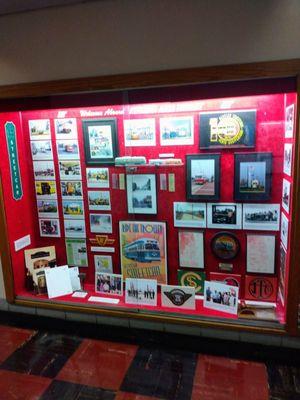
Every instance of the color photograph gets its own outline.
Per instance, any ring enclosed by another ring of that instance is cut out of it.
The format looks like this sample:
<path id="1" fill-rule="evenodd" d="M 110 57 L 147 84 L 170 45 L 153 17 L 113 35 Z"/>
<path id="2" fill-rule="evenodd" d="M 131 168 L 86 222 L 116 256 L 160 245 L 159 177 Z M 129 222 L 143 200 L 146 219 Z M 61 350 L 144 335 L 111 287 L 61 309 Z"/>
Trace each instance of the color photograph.
<path id="1" fill-rule="evenodd" d="M 156 145 L 155 124 L 155 118 L 146 118 L 144 119 L 136 119 L 124 120 L 124 129 L 125 147 L 135 147 L 154 146 Z"/>
<path id="2" fill-rule="evenodd" d="M 53 157 L 51 140 L 42 141 L 38 140 L 40 141 L 31 141 L 31 149 L 32 157 L 33 161 L 38 160 L 53 160 Z"/>
<path id="3" fill-rule="evenodd" d="M 58 207 L 57 200 L 45 199 L 43 200 L 37 200 L 37 202 L 38 216 L 44 218 L 44 217 L 49 218 L 53 218 L 58 217 Z"/>
<path id="4" fill-rule="evenodd" d="M 69 219 L 83 219 L 84 217 L 84 206 L 83 201 L 77 200 L 63 200 L 62 202 L 63 210 L 63 214 L 64 218 Z"/>
<path id="5" fill-rule="evenodd" d="M 206 227 L 206 203 L 199 203 L 177 202 L 173 202 L 174 222 L 174 227 L 190 227 L 199 228 Z"/>
<path id="6" fill-rule="evenodd" d="M 94 259 L 95 269 L 96 273 L 100 272 L 109 273 L 113 273 L 112 257 L 107 255 L 94 255 Z"/>
<path id="7" fill-rule="evenodd" d="M 90 219 L 90 226 L 91 232 L 96 233 L 112 233 L 112 218 L 111 214 L 91 214 L 89 215 Z"/>
<path id="8" fill-rule="evenodd" d="M 104 210 L 108 211 L 111 210 L 110 193 L 109 191 L 88 191 L 88 196 L 89 210 L 95 211 L 100 210 Z"/>
<path id="9" fill-rule="evenodd" d="M 96 272 L 95 281 L 95 291 L 98 293 L 105 294 L 122 296 L 123 292 L 123 282 L 122 275 L 114 274 L 109 274 L 100 272 Z"/>
<path id="10" fill-rule="evenodd" d="M 64 221 L 65 237 L 70 238 L 85 238 L 86 236 L 85 222 L 84 219 L 80 220 L 70 219 L 65 219 Z"/>
<path id="11" fill-rule="evenodd" d="M 82 182 L 80 181 L 61 181 L 61 194 L 63 199 L 67 199 L 71 197 L 74 198 L 79 199 L 83 199 Z"/>
<path id="12" fill-rule="evenodd" d="M 266 163 L 262 161 L 263 162 L 240 162 L 240 175 L 239 188 L 241 193 L 264 193 L 266 188 Z"/>
<path id="13" fill-rule="evenodd" d="M 59 219 L 39 219 L 40 236 L 43 237 L 60 237 L 60 228 Z"/>
<path id="14" fill-rule="evenodd" d="M 108 168 L 86 168 L 87 182 L 87 184 L 88 188 L 109 188 L 109 172 Z"/>
<path id="15" fill-rule="evenodd" d="M 280 204 L 243 204 L 243 229 L 256 230 L 279 231 L 280 221 Z"/>
<path id="16" fill-rule="evenodd" d="M 61 119 L 55 119 L 55 130 L 56 138 L 57 140 L 64 139 L 76 139 L 77 137 L 77 128 L 76 119 L 74 118 L 63 118 Z"/>
<path id="17" fill-rule="evenodd" d="M 210 202 L 207 206 L 207 228 L 238 229 L 242 229 L 242 208 L 241 204 L 225 203 L 218 203 L 214 204 Z"/>
<path id="18" fill-rule="evenodd" d="M 37 199 L 52 198 L 56 198 L 57 196 L 56 183 L 55 181 L 35 181 L 35 190 Z"/>
<path id="19" fill-rule="evenodd" d="M 34 176 L 35 180 L 55 180 L 55 173 L 54 162 L 52 161 L 34 161 L 33 164 L 34 172 Z"/>
<path id="20" fill-rule="evenodd" d="M 237 315 L 238 303 L 238 299 L 239 287 L 227 285 L 219 282 L 211 281 L 205 281 L 204 290 L 204 300 L 203 305 L 204 307 Z"/>
<path id="21" fill-rule="evenodd" d="M 125 303 L 128 304 L 142 305 L 155 306 L 157 305 L 157 281 L 152 279 L 136 279 L 126 278 L 125 283 Z"/>
<path id="22" fill-rule="evenodd" d="M 59 161 L 59 165 L 60 179 L 63 180 L 81 180 L 82 176 L 81 174 L 81 170 L 80 161 Z"/>
<path id="23" fill-rule="evenodd" d="M 37 120 L 29 120 L 28 122 L 29 126 L 30 140 L 40 140 L 51 139 L 50 124 L 50 120 L 48 119 L 41 119 Z"/>
<path id="24" fill-rule="evenodd" d="M 78 141 L 74 139 L 72 140 L 58 140 L 56 141 L 58 157 L 59 160 L 71 160 L 75 159 L 76 160 L 80 158 Z"/>
<path id="25" fill-rule="evenodd" d="M 192 116 L 187 116 L 185 117 L 170 117 L 160 118 L 160 142 L 161 146 L 166 146 L 189 145 L 194 145 L 194 121 Z"/>
<path id="26" fill-rule="evenodd" d="M 133 214 L 157 214 L 156 182 L 156 174 L 131 174 L 126 176 L 127 198 L 128 213 Z"/>

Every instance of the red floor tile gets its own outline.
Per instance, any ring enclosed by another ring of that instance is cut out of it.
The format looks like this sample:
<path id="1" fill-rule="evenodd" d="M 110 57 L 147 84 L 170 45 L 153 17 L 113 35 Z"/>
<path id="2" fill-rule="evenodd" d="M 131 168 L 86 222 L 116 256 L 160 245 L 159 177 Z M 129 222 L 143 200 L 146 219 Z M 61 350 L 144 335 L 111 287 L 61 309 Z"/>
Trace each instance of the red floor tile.
<path id="1" fill-rule="evenodd" d="M 60 372 L 56 379 L 58 379 L 105 389 L 118 390 L 123 380 L 129 366 L 137 351 L 137 346 L 105 341 L 84 340 L 79 347 Z"/>
<path id="2" fill-rule="evenodd" d="M 51 383 L 51 379 L 8 371 L 0 370 L 0 399 L 11 400 L 38 400 L 43 393 Z"/>
<path id="3" fill-rule="evenodd" d="M 153 397 L 145 396 L 137 394 L 124 392 L 118 392 L 115 398 L 115 400 L 160 400 L 159 398 Z"/>
<path id="4" fill-rule="evenodd" d="M 19 347 L 24 343 L 30 339 L 36 332 L 32 330 L 22 329 L 5 326 L 0 326 L 0 364 L 9 356 Z"/>
<path id="5" fill-rule="evenodd" d="M 267 372 L 264 364 L 253 362 L 241 361 L 227 358 L 199 355 L 194 380 L 192 396 L 192 400 L 269 400 L 267 377 Z"/>

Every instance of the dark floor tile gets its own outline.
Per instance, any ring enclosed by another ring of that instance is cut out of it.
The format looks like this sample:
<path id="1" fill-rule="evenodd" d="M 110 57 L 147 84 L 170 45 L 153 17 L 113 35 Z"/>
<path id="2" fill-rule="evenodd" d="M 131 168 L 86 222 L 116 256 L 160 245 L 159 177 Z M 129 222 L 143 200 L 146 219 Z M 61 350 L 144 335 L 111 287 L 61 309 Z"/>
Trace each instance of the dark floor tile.
<path id="1" fill-rule="evenodd" d="M 40 400 L 111 400 L 115 399 L 115 392 L 111 391 L 72 383 L 63 381 L 54 380 L 47 389 L 41 397 Z"/>
<path id="2" fill-rule="evenodd" d="M 81 338 L 58 334 L 48 333 L 39 333 L 18 349 L 0 365 L 1 369 L 9 370 L 28 374 L 37 375 L 45 377 L 54 378 L 65 364 L 69 358 L 75 351 L 81 343 Z"/>
<path id="3" fill-rule="evenodd" d="M 148 347 L 140 347 L 128 370 L 120 389 L 121 391 L 128 392 L 170 400 L 189 400 L 191 396 L 194 376 L 197 358 L 197 354 L 192 352 L 188 352 L 172 349 L 167 350 L 160 348 Z"/>
<path id="4" fill-rule="evenodd" d="M 288 365 L 277 365 L 273 363 L 267 363 L 268 380 L 269 384 L 270 392 L 270 397 L 274 399 L 292 400 L 296 399 L 300 400 L 300 368 L 293 367 Z"/>

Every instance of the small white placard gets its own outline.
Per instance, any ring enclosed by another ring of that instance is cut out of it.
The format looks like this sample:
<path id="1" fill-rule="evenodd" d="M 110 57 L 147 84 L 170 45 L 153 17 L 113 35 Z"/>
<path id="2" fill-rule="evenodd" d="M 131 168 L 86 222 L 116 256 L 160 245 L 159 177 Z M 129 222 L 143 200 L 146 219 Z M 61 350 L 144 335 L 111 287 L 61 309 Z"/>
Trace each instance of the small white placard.
<path id="1" fill-rule="evenodd" d="M 111 298 L 101 297 L 91 296 L 88 300 L 88 301 L 95 302 L 100 302 L 114 304 L 118 304 L 120 300 L 119 299 Z"/>
<path id="2" fill-rule="evenodd" d="M 23 237 L 15 241 L 14 240 L 15 251 L 18 251 L 26 247 L 31 244 L 31 236 L 29 235 L 27 235 Z"/>
<path id="3" fill-rule="evenodd" d="M 88 293 L 86 292 L 77 292 L 73 293 L 72 297 L 79 298 L 84 298 L 86 297 Z"/>
<path id="4" fill-rule="evenodd" d="M 159 156 L 159 158 L 174 158 L 175 154 L 174 156 L 174 153 L 160 153 Z"/>
<path id="5" fill-rule="evenodd" d="M 91 251 L 94 252 L 98 252 L 113 253 L 115 252 L 115 248 L 113 247 L 105 247 L 91 246 Z"/>
<path id="6" fill-rule="evenodd" d="M 69 273 L 71 281 L 72 289 L 73 291 L 80 290 L 81 288 L 81 286 L 79 276 L 79 271 L 78 267 L 71 267 L 73 268 L 69 268 Z"/>
<path id="7" fill-rule="evenodd" d="M 49 298 L 53 298 L 70 294 L 73 292 L 69 273 L 69 269 L 67 265 L 53 268 L 45 268 L 45 274 L 48 293 Z"/>

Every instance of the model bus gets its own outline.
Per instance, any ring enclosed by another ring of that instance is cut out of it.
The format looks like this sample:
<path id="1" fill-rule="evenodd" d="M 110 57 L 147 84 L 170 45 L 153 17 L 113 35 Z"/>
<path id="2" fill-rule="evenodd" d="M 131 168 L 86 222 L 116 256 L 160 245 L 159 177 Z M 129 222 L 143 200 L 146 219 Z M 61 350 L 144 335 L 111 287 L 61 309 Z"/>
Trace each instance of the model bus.
<path id="1" fill-rule="evenodd" d="M 124 246 L 124 255 L 126 258 L 140 262 L 145 262 L 160 261 L 161 259 L 160 254 L 160 250 L 158 241 L 154 239 L 145 238 L 141 238 L 128 244 Z"/>

